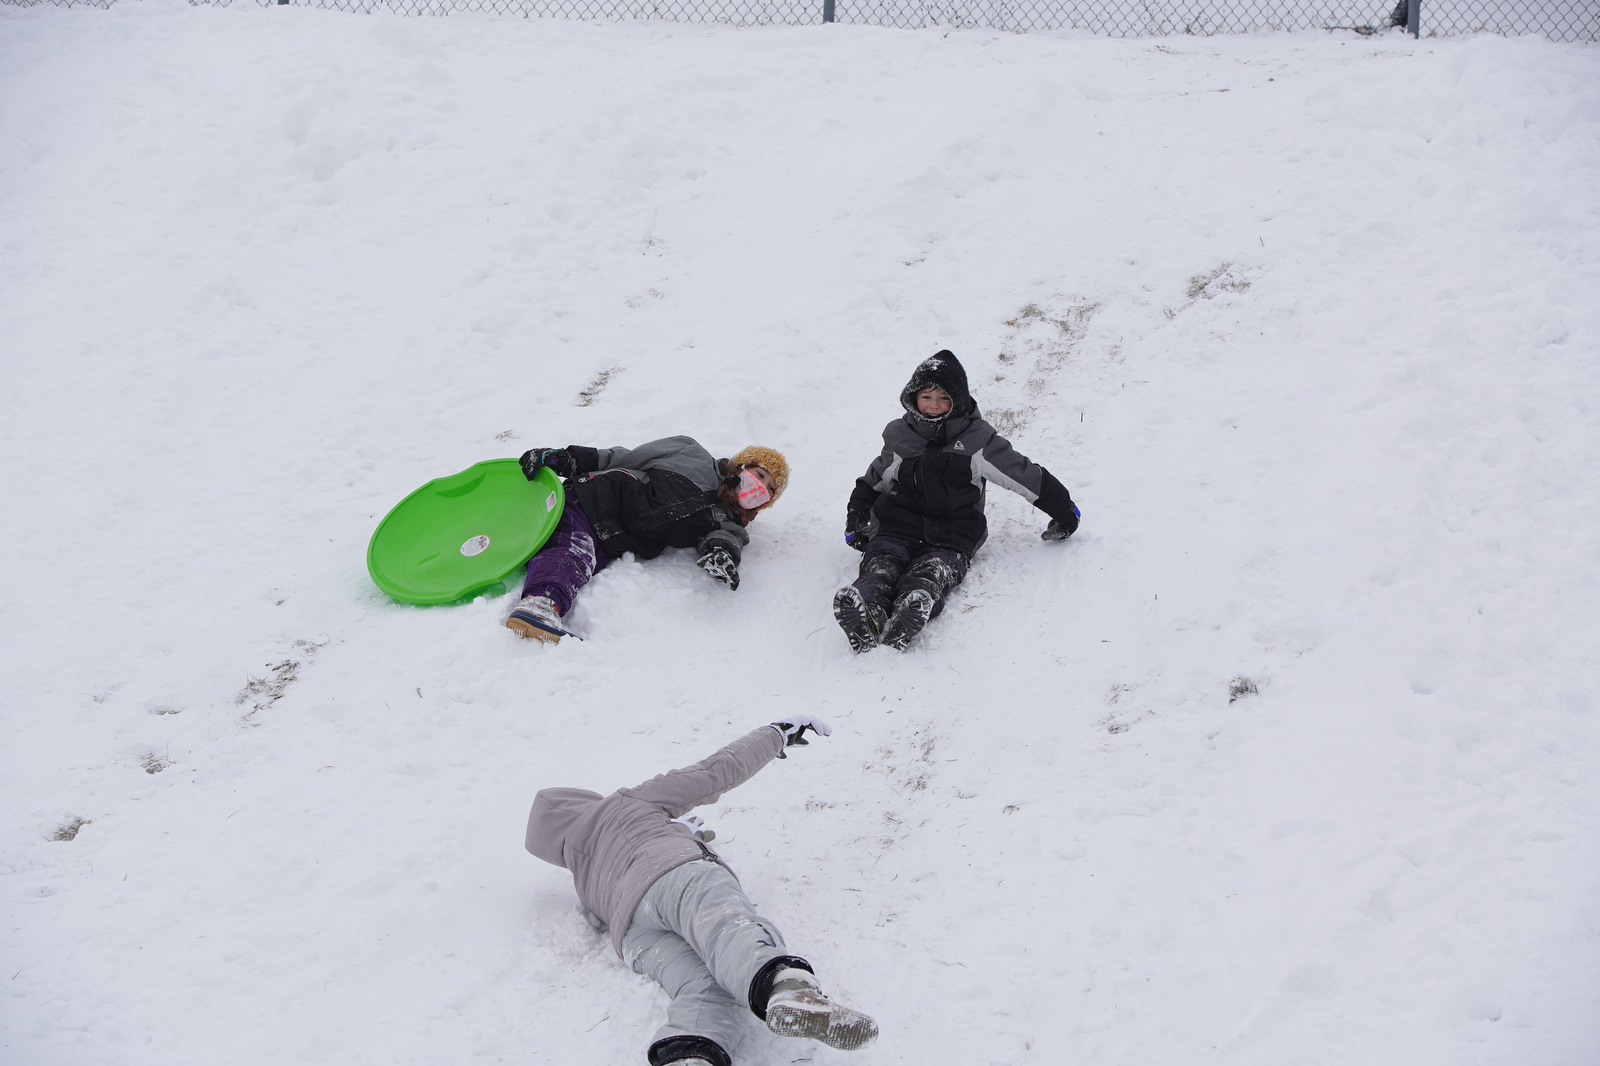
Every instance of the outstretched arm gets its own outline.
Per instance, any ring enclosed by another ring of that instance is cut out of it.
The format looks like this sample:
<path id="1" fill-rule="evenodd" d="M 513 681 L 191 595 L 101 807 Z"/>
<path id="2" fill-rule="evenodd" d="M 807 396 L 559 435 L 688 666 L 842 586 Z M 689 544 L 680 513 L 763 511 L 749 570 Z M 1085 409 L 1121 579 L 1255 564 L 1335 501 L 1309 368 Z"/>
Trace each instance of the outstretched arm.
<path id="1" fill-rule="evenodd" d="M 633 448 L 616 447 L 598 448 L 574 444 L 561 448 L 535 448 L 523 454 L 521 461 L 525 476 L 532 481 L 542 467 L 550 467 L 559 477 L 568 478 L 615 468 L 640 469 L 684 456 L 691 462 L 712 460 L 710 455 L 690 437 L 681 435 L 651 441 Z"/>
<path id="2" fill-rule="evenodd" d="M 579 474 L 616 468 L 643 469 L 688 453 L 702 456 L 709 462 L 712 457 L 695 441 L 684 434 L 650 441 L 632 448 L 618 447 L 598 448 L 570 445 L 566 450 L 572 454 Z"/>
<path id="3" fill-rule="evenodd" d="M 1068 536 L 1078 525 L 1078 510 L 1066 488 L 1049 471 L 1018 452 L 1004 437 L 997 434 L 973 457 L 973 477 L 981 477 L 1019 494 L 1052 519 L 1051 528 L 1065 528 Z"/>
<path id="4" fill-rule="evenodd" d="M 693 808 L 716 801 L 725 792 L 745 782 L 775 757 L 780 757 L 785 745 L 807 743 L 802 735 L 808 727 L 826 735 L 831 732 L 825 724 L 808 716 L 793 716 L 788 720 L 758 728 L 694 765 L 664 773 L 634 788 L 621 790 L 622 794 L 661 806 L 671 818 L 679 818 Z"/>
<path id="5" fill-rule="evenodd" d="M 764 726 L 749 733 L 692 766 L 671 770 L 622 793 L 661 806 L 671 818 L 677 818 L 698 806 L 716 801 L 725 792 L 745 782 L 775 757 L 783 748 L 783 737 L 770 726 Z"/>

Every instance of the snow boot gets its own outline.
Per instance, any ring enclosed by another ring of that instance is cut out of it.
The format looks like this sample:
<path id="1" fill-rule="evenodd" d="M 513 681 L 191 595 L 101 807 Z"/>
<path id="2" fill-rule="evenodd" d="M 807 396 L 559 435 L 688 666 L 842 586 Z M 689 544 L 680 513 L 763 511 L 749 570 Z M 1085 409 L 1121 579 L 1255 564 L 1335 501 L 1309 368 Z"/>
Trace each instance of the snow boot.
<path id="1" fill-rule="evenodd" d="M 854 586 L 845 586 L 836 593 L 833 600 L 833 615 L 848 639 L 853 652 L 862 653 L 878 645 L 888 614 L 877 604 L 868 602 Z"/>
<path id="2" fill-rule="evenodd" d="M 506 626 L 525 638 L 530 637 L 549 642 L 558 642 L 564 636 L 575 635 L 561 626 L 559 610 L 550 598 L 541 596 L 525 596 L 520 600 L 507 619 Z"/>
<path id="3" fill-rule="evenodd" d="M 901 596 L 895 606 L 895 610 L 882 634 L 881 643 L 897 650 L 904 650 L 924 627 L 932 614 L 935 604 L 934 595 L 925 589 L 915 589 Z"/>
<path id="4" fill-rule="evenodd" d="M 648 1062 L 655 1066 L 732 1066 L 731 1056 L 716 1042 L 704 1037 L 684 1034 L 658 1040 L 650 1046 L 647 1055 Z"/>
<path id="5" fill-rule="evenodd" d="M 865 1015 L 830 1000 L 819 988 L 813 975 L 805 970 L 787 967 L 775 973 L 766 1007 L 766 1025 L 777 1036 L 813 1038 L 841 1051 L 859 1049 L 874 1040 L 879 1033 L 876 1023 Z"/>

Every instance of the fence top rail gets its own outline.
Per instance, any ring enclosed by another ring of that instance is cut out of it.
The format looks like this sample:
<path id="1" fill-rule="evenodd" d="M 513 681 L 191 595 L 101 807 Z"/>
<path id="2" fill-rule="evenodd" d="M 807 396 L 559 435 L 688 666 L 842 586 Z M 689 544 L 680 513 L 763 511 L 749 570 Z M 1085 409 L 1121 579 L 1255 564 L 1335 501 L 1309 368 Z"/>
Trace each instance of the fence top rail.
<path id="1" fill-rule="evenodd" d="M 963 28 L 1026 32 L 1076 30 L 1114 37 L 1221 34 L 1294 30 L 1346 30 L 1369 34 L 1400 28 L 1416 36 L 1437 37 L 1481 33 L 1542 36 L 1557 42 L 1600 42 L 1600 4 L 1592 0 L 187 0 L 194 5 L 306 6 L 360 13 L 383 11 L 406 16 L 475 13 L 527 18 L 608 21 L 654 20 L 735 25 L 813 25 L 828 22 L 901 28 Z M 109 7 L 120 0 L 0 0 L 11 6 Z"/>

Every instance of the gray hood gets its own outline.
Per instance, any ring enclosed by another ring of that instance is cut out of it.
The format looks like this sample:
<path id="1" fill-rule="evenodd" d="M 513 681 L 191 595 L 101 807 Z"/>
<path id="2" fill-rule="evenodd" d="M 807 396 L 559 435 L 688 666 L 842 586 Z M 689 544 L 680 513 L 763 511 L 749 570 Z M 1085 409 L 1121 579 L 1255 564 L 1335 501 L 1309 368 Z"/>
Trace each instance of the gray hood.
<path id="1" fill-rule="evenodd" d="M 549 788 L 537 793 L 530 815 L 525 842 L 526 849 L 538 858 L 557 866 L 567 868 L 562 851 L 571 827 L 602 798 L 598 793 L 578 788 Z"/>

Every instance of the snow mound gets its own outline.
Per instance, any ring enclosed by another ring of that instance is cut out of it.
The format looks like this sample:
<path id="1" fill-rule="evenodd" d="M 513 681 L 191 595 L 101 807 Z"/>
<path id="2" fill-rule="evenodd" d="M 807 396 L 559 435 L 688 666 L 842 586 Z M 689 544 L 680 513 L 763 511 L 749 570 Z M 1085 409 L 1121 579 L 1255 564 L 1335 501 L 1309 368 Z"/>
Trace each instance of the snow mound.
<path id="1" fill-rule="evenodd" d="M 546 784 L 612 789 L 698 759 L 751 726 L 803 709 L 835 731 L 704 813 L 753 897 L 840 997 L 881 1021 L 880 1042 L 854 1058 L 751 1032 L 740 1062 L 1587 1063 L 1598 1039 L 1594 652 L 1600 452 L 1600 51 L 1527 39 L 1314 35 L 1124 41 L 826 27 L 757 29 L 344 16 L 310 9 L 120 4 L 108 11 L 0 8 L 0 330 L 4 353 L 3 823 L 5 1059 L 49 1063 L 639 1062 L 663 1002 L 581 919 L 566 876 L 520 850 L 527 803 Z M 585 642 L 521 643 L 500 625 L 515 592 L 448 609 L 388 602 L 363 571 L 365 540 L 386 509 L 423 481 L 535 445 L 632 443 L 687 432 L 723 456 L 751 441 L 782 448 L 795 466 L 791 490 L 757 523 L 736 594 L 710 583 L 684 552 L 599 574 L 572 615 Z M 991 492 L 991 537 L 947 611 L 908 653 L 851 654 L 828 609 L 857 559 L 840 538 L 844 504 L 914 363 L 944 346 L 961 356 L 985 414 L 1074 491 L 1085 525 L 1068 543 L 1042 544 L 1043 515 Z M 759 699 L 732 684 L 752 660 L 767 670 Z"/>

